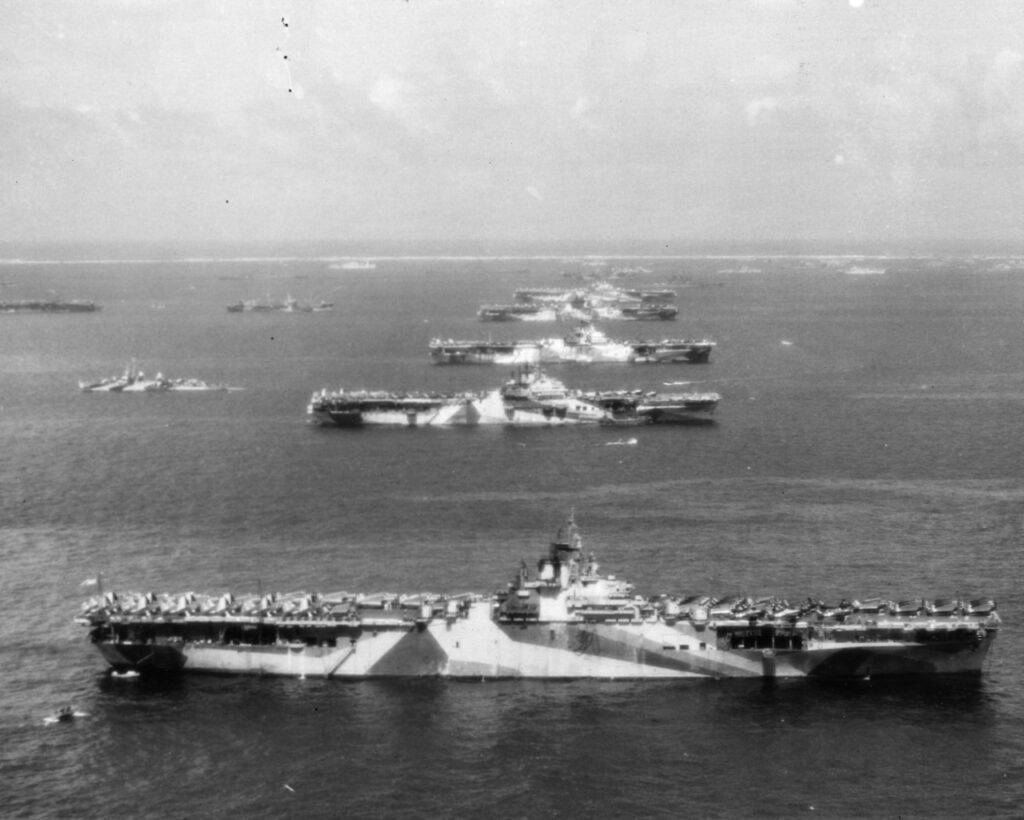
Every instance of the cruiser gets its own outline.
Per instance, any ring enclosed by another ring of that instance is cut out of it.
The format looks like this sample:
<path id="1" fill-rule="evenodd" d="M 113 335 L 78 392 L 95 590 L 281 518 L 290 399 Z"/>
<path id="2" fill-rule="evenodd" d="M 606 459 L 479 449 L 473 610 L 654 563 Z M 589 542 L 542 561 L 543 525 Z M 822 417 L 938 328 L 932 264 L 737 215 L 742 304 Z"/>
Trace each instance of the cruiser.
<path id="1" fill-rule="evenodd" d="M 137 369 L 134 358 L 120 376 L 109 377 L 91 381 L 79 380 L 79 388 L 85 392 L 114 392 L 118 393 L 163 392 L 177 391 L 182 392 L 225 391 L 232 389 L 223 385 L 211 384 L 194 378 L 184 379 L 168 379 L 160 372 L 153 378 L 147 378 L 144 372 Z"/>
<path id="2" fill-rule="evenodd" d="M 775 597 L 717 599 L 709 596 L 637 595 L 629 582 L 600 572 L 594 553 L 586 553 L 572 517 L 530 573 L 525 564 L 505 587 L 491 594 L 306 593 L 235 595 L 105 593 L 86 601 L 75 621 L 89 629 L 89 638 L 115 672 L 166 673 L 182 672 L 351 678 L 440 676 L 456 678 L 617 679 L 756 677 L 862 678 L 899 675 L 980 674 L 1001 625 L 994 600 L 954 600 L 950 608 L 938 610 L 926 600 L 898 604 L 882 600 L 827 605 L 812 598 L 796 605 Z"/>
<path id="3" fill-rule="evenodd" d="M 514 364 L 563 363 L 707 363 L 716 344 L 708 340 L 671 339 L 639 341 L 626 341 L 612 340 L 588 322 L 581 322 L 574 331 L 561 338 L 504 342 L 444 340 L 436 338 L 429 342 L 430 359 L 435 364 Z"/>
<path id="4" fill-rule="evenodd" d="M 529 365 L 520 367 L 501 388 L 487 392 L 450 394 L 414 392 L 323 390 L 313 393 L 306 411 L 314 423 L 350 427 L 374 425 L 417 427 L 432 426 L 559 426 L 574 424 L 708 423 L 722 396 L 716 393 L 665 393 L 640 391 L 581 391 L 568 388 L 560 381 Z"/>

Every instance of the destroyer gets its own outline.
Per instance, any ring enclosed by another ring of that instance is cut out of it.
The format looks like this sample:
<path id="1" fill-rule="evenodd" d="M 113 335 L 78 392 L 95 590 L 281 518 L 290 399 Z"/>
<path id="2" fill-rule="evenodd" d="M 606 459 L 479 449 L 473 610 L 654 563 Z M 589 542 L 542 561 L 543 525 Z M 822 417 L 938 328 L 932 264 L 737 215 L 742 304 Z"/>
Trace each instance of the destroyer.
<path id="1" fill-rule="evenodd" d="M 612 340 L 588 322 L 581 322 L 575 330 L 564 337 L 505 342 L 444 340 L 435 338 L 429 344 L 429 355 L 434 364 L 506 364 L 549 363 L 707 363 L 716 344 L 706 339 L 700 340 L 672 339 L 637 341 Z"/>
<path id="2" fill-rule="evenodd" d="M 678 423 L 708 423 L 721 398 L 718 393 L 663 393 L 651 391 L 581 391 L 568 388 L 560 381 L 531 366 L 523 366 L 499 388 L 488 392 L 449 394 L 414 392 L 323 390 L 313 393 L 306 412 L 315 423 L 351 427 L 374 425 L 419 427 L 426 426 L 534 425 L 553 426 L 587 423 L 617 424 Z"/>
<path id="3" fill-rule="evenodd" d="M 942 610 L 925 601 L 853 603 L 832 607 L 813 600 L 796 606 L 774 597 L 719 600 L 709 597 L 641 596 L 624 580 L 600 573 L 593 553 L 586 555 L 572 518 L 530 574 L 524 564 L 506 588 L 492 594 L 312 594 L 222 595 L 110 593 L 87 600 L 75 621 L 88 628 L 90 639 L 115 671 L 227 673 L 351 678 L 430 676 L 462 678 L 595 678 L 618 679 L 725 677 L 796 677 L 849 678 L 982 672 L 984 661 L 1001 624 L 993 600 L 956 601 Z"/>

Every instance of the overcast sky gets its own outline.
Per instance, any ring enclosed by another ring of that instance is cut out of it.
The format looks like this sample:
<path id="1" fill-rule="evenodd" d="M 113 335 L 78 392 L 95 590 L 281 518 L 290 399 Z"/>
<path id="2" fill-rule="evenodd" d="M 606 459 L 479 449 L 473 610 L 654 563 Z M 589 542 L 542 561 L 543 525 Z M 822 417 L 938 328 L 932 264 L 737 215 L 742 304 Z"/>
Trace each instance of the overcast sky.
<path id="1" fill-rule="evenodd" d="M 197 0 L 36 0 L 7 4 L 0 36 L 0 230 L 6 240 L 481 238 L 536 239 L 783 239 L 897 241 L 905 239 L 1024 240 L 1024 3 L 1016 0 L 683 0 L 614 2 L 539 0 Z"/>

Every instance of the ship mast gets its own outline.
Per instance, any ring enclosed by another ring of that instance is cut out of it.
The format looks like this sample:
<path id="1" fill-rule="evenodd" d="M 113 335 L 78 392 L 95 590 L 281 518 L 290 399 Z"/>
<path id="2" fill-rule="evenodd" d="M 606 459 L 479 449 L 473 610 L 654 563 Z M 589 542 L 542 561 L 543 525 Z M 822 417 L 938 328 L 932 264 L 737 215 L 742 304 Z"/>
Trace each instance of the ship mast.
<path id="1" fill-rule="evenodd" d="M 559 527 L 555 542 L 551 542 L 548 561 L 542 560 L 541 564 L 548 563 L 559 576 L 563 588 L 578 580 L 580 561 L 582 550 L 582 540 L 576 527 L 573 507 L 565 527 Z"/>

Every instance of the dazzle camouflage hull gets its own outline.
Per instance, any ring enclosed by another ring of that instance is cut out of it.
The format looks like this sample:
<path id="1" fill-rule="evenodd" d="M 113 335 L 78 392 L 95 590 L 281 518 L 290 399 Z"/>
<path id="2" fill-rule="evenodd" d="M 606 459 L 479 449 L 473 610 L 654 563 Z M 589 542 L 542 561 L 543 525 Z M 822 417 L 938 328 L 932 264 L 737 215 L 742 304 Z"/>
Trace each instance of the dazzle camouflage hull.
<path id="1" fill-rule="evenodd" d="M 661 679 L 665 678 L 780 677 L 858 678 L 897 675 L 979 674 L 1000 628 L 994 602 L 986 598 L 944 606 L 937 602 L 845 604 L 833 609 L 813 600 L 798 608 L 776 599 L 721 601 L 709 598 L 645 597 L 634 595 L 631 584 L 600 574 L 592 554 L 586 559 L 571 521 L 567 537 L 556 539 L 532 576 L 523 568 L 505 590 L 491 595 L 437 595 L 351 594 L 231 597 L 105 594 L 87 602 L 77 620 L 89 629 L 90 639 L 114 670 L 153 673 L 181 672 L 354 678 L 383 677 Z"/>
<path id="2" fill-rule="evenodd" d="M 858 678 L 875 676 L 980 673 L 994 634 L 976 627 L 928 634 L 929 643 L 921 643 L 913 631 L 900 635 L 903 626 L 887 629 L 885 637 L 859 642 L 849 636 L 815 635 L 804 630 L 760 630 L 747 649 L 736 633 L 752 634 L 745 624 L 713 624 L 697 630 L 688 624 L 644 623 L 541 623 L 512 625 L 495 622 L 488 602 L 477 602 L 455 621 L 340 624 L 307 623 L 301 628 L 239 623 L 238 642 L 225 643 L 216 629 L 205 639 L 176 637 L 152 629 L 152 636 L 120 637 L 117 630 L 96 637 L 98 648 L 112 668 L 148 671 L 359 678 L 437 676 L 459 678 L 589 678 L 624 679 L 711 677 L 789 677 Z M 265 645 L 255 642 L 260 629 L 278 635 L 292 633 L 284 642 Z"/>
<path id="3" fill-rule="evenodd" d="M 424 427 L 439 426 L 561 426 L 579 424 L 633 425 L 656 424 L 709 424 L 722 396 L 716 393 L 664 393 L 639 391 L 584 391 L 567 388 L 562 382 L 531 366 L 523 366 L 499 389 L 476 394 L 397 393 L 387 391 L 343 390 L 314 392 L 307 407 L 307 416 L 315 424 L 345 427 L 380 426 Z"/>
<path id="4" fill-rule="evenodd" d="M 503 365 L 569 363 L 579 364 L 624 363 L 636 364 L 679 363 L 707 363 L 716 344 L 708 340 L 665 339 L 661 340 L 631 341 L 612 340 L 585 323 L 567 337 L 500 342 L 432 339 L 428 347 L 432 363 L 442 365 L 465 364 L 496 364 Z"/>

